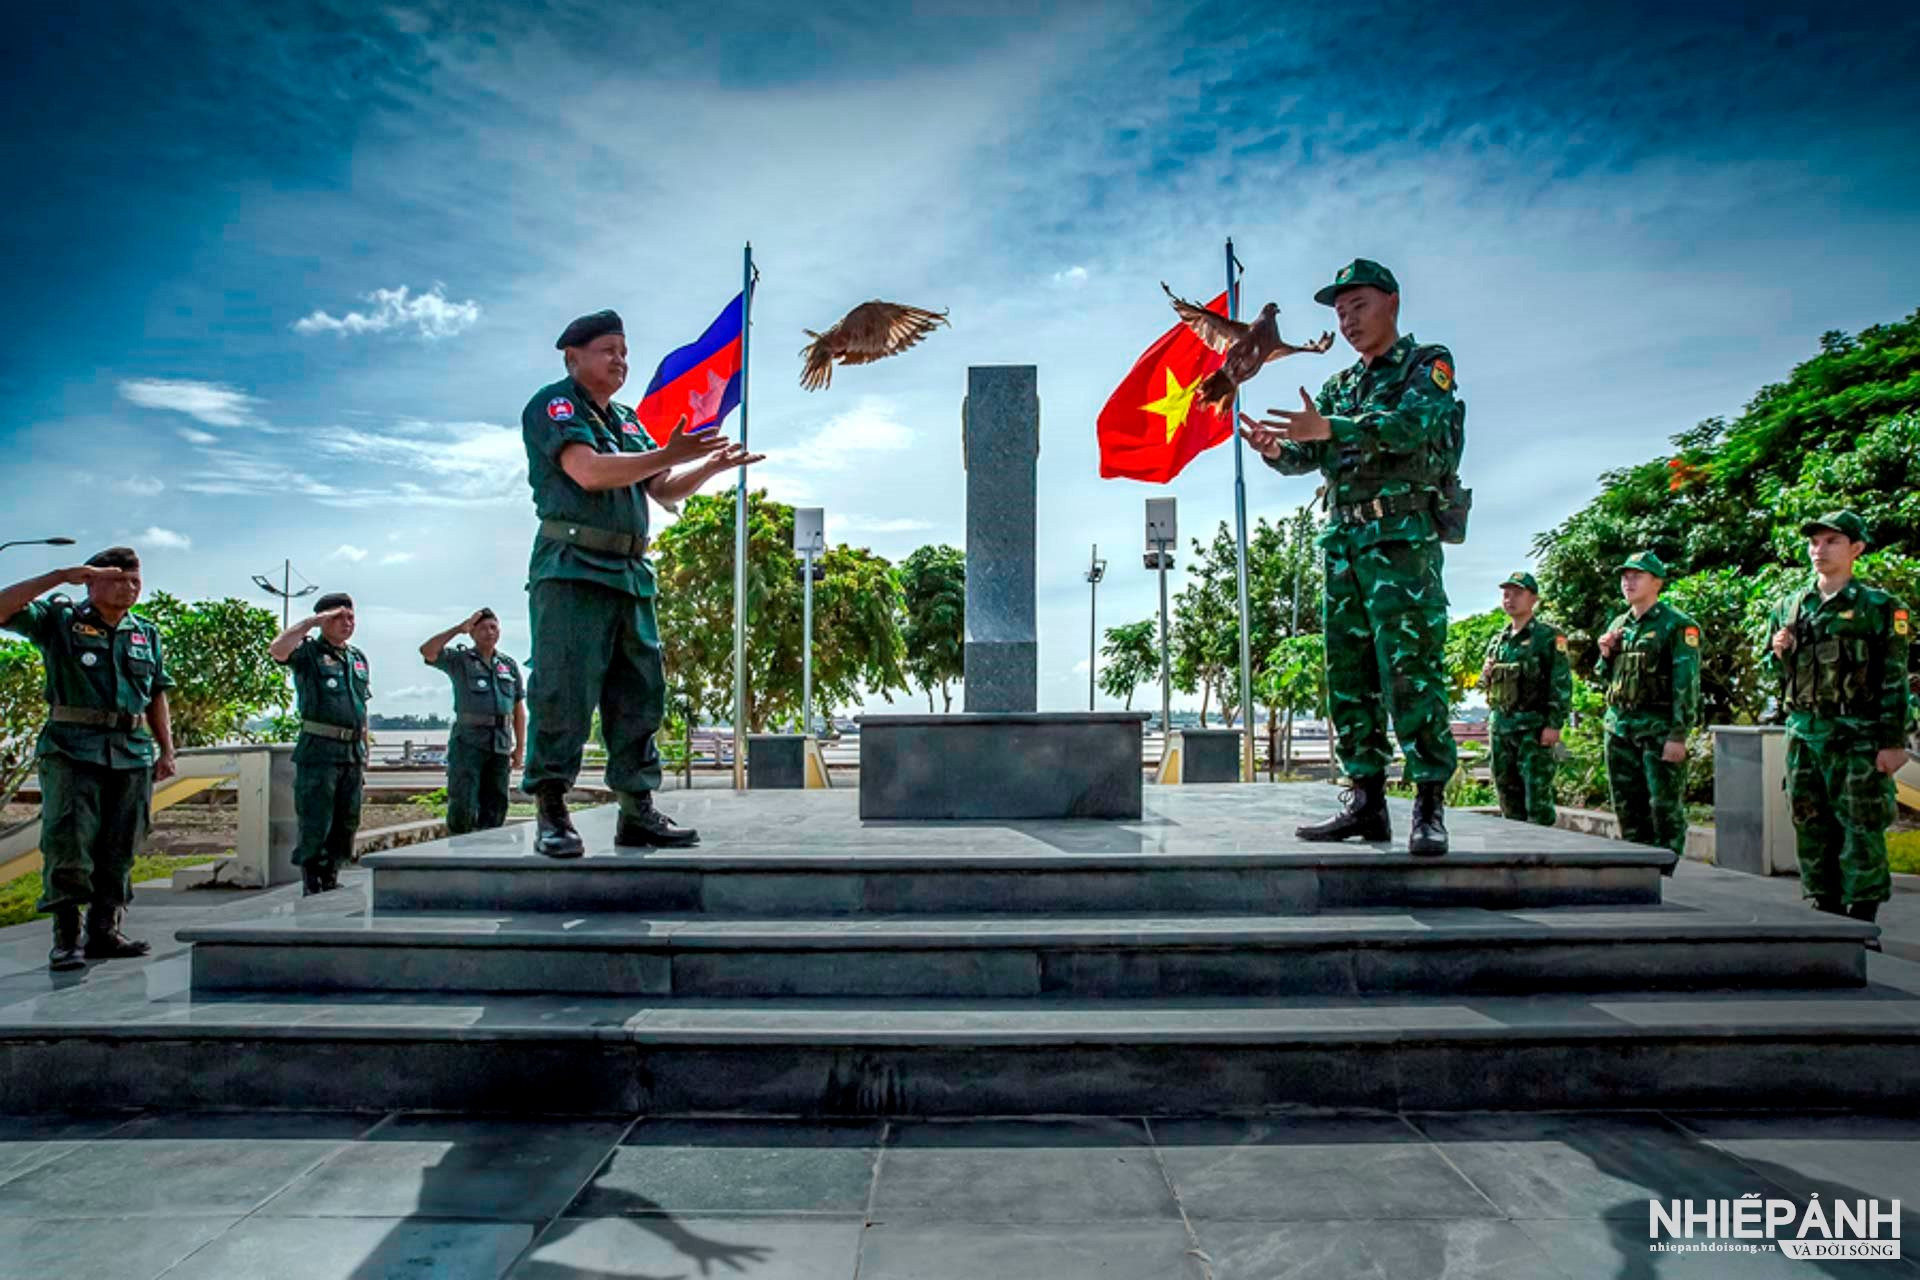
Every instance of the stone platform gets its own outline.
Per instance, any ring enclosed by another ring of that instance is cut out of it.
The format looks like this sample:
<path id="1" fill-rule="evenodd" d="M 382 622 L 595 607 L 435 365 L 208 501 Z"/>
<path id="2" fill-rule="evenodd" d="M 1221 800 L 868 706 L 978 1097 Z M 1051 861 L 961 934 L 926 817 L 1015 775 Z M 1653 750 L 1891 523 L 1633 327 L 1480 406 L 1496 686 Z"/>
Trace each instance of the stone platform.
<path id="1" fill-rule="evenodd" d="M 1334 802 L 1325 786 L 1153 788 L 1139 822 L 861 823 L 849 792 L 675 793 L 662 807 L 706 835 L 699 851 L 669 855 L 614 852 L 611 808 L 579 815 L 592 856 L 566 864 L 532 857 L 525 826 L 370 857 L 354 888 L 304 901 L 282 896 L 185 927 L 150 965 L 100 965 L 72 982 L 40 973 L 0 981 L 0 1113 L 56 1107 L 362 1107 L 839 1115 L 1180 1114 L 1334 1106 L 1393 1110 L 1653 1106 L 1904 1106 L 1920 1099 L 1920 966 L 1863 951 L 1875 928 L 1786 906 L 1735 874 L 1690 865 L 1663 881 L 1670 853 L 1467 814 L 1453 815 L 1454 853 L 1416 861 L 1397 848 L 1305 846 L 1290 837 L 1294 823 Z M 8 1006 L 3 992 L 30 982 L 42 993 Z"/>

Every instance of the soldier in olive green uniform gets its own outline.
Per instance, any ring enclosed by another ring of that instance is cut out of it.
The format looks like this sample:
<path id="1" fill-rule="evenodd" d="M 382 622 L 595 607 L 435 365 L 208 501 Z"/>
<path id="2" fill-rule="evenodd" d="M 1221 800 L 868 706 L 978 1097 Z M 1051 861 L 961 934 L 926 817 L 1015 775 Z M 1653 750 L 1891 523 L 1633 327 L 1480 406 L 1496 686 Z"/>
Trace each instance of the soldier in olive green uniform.
<path id="1" fill-rule="evenodd" d="M 508 812 L 511 772 L 522 764 L 526 731 L 525 690 L 517 662 L 497 649 L 501 626 L 493 610 L 484 607 L 463 622 L 427 640 L 419 649 L 427 664 L 447 674 L 454 688 L 454 725 L 449 738 L 447 796 L 449 833 L 456 835 L 503 826 Z M 449 647 L 449 640 L 460 633 L 474 638 L 474 646 Z"/>
<path id="2" fill-rule="evenodd" d="M 0 591 L 0 627 L 26 637 L 40 651 L 45 669 L 49 717 L 37 744 L 44 885 L 36 908 L 53 916 L 54 941 L 48 965 L 54 972 L 82 968 L 87 960 L 143 956 L 151 945 L 125 937 L 119 925 L 132 895 L 130 869 L 147 836 L 152 784 L 171 777 L 176 770 L 166 690 L 175 683 L 165 669 L 158 629 L 129 611 L 141 595 L 140 561 L 131 549 L 117 546 L 93 555 L 84 566 L 43 574 Z M 42 601 L 35 598 L 59 585 L 86 585 L 87 601 L 77 604 L 61 594 Z M 87 931 L 83 950 L 80 939 L 83 907 Z"/>
<path id="3" fill-rule="evenodd" d="M 1613 620 L 1600 641 L 1595 677 L 1606 689 L 1607 768 L 1613 806 L 1624 839 L 1684 853 L 1687 825 L 1684 811 L 1686 739 L 1698 718 L 1700 697 L 1700 629 L 1692 619 L 1657 598 L 1669 572 L 1663 561 L 1651 551 L 1631 555 L 1620 566 L 1622 592 L 1631 607 Z"/>
<path id="4" fill-rule="evenodd" d="M 290 668 L 302 727 L 293 755 L 298 844 L 292 859 L 302 870 L 306 894 L 336 890 L 340 866 L 350 860 L 360 819 L 367 754 L 367 705 L 370 698 L 369 665 L 364 653 L 348 643 L 355 629 L 354 605 L 345 593 L 329 593 L 317 600 L 316 614 L 293 625 L 273 641 L 270 652 L 275 661 Z M 317 625 L 320 637 L 306 634 Z"/>
<path id="5" fill-rule="evenodd" d="M 1464 439 L 1464 405 L 1457 397 L 1452 356 L 1443 346 L 1423 346 L 1398 333 L 1398 286 L 1390 271 L 1376 263 L 1357 259 L 1314 297 L 1337 310 L 1342 333 L 1362 359 L 1327 382 L 1314 401 L 1301 389 L 1302 409 L 1257 422 L 1243 416 L 1245 437 L 1273 469 L 1290 476 L 1320 471 L 1331 519 L 1320 540 L 1325 554 L 1324 623 L 1330 713 L 1338 758 L 1352 784 L 1342 813 L 1296 832 L 1304 840 L 1391 839 L 1384 776 L 1392 757 L 1388 721 L 1407 756 L 1405 775 L 1417 787 L 1409 852 L 1428 856 L 1447 852 L 1443 791 L 1457 764 L 1443 657 L 1447 623 L 1442 543 L 1462 541 L 1469 495 L 1456 482 Z"/>
<path id="6" fill-rule="evenodd" d="M 1490 735 L 1492 774 L 1504 817 L 1549 826 L 1555 825 L 1554 780 L 1554 751 L 1571 710 L 1572 682 L 1565 635 L 1553 625 L 1537 618 L 1538 586 L 1532 574 L 1518 571 L 1501 583 L 1503 609 L 1511 624 L 1491 642 L 1480 676 L 1491 711 Z"/>
<path id="7" fill-rule="evenodd" d="M 1773 608 L 1766 658 L 1781 683 L 1781 705 L 1787 716 L 1787 789 L 1791 800 L 1803 891 L 1819 910 L 1871 921 L 1892 892 L 1884 833 L 1894 817 L 1895 789 L 1891 775 L 1906 763 L 1905 737 L 1910 715 L 1906 686 L 1912 623 L 1907 607 L 1890 595 L 1853 579 L 1854 560 L 1867 549 L 1865 522 L 1850 511 L 1838 511 L 1803 525 L 1815 579 L 1790 590 Z"/>
<path id="8" fill-rule="evenodd" d="M 628 375 L 623 323 L 613 311 L 602 311 L 573 321 L 554 344 L 563 352 L 568 376 L 535 392 L 522 413 L 523 433 L 539 527 L 530 557 L 529 588 L 532 633 L 529 742 L 523 786 L 538 802 L 537 852 L 554 858 L 579 857 L 585 848 L 566 810 L 565 796 L 578 774 L 596 706 L 608 755 L 606 781 L 621 803 L 615 843 L 624 846 L 683 847 L 697 842 L 697 833 L 672 823 L 652 805 L 662 775 L 654 737 L 664 715 L 665 684 L 654 605 L 656 582 L 648 559 L 648 498 L 672 506 L 721 471 L 759 460 L 714 430 L 687 434 L 683 417 L 663 444 L 656 444 L 630 409 L 611 400 Z"/>

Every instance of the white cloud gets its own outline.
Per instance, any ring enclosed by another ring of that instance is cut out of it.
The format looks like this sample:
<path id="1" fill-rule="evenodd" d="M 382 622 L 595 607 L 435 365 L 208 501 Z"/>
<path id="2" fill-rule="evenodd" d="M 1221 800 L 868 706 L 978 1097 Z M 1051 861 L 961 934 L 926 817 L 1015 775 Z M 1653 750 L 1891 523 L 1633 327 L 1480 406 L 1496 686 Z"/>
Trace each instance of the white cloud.
<path id="1" fill-rule="evenodd" d="M 335 560 L 346 560 L 356 564 L 362 561 L 370 554 L 365 548 L 357 547 L 350 544 L 342 544 L 327 558 Z"/>
<path id="2" fill-rule="evenodd" d="M 414 553 L 401 551 L 387 554 L 378 562 L 383 566 L 387 566 L 403 564 L 411 561 L 415 558 Z M 752 509 L 748 508 L 750 513 Z"/>
<path id="3" fill-rule="evenodd" d="M 837 518 L 829 513 L 829 519 L 836 532 L 882 534 L 919 532 L 936 528 L 932 521 L 912 518 L 879 518 L 855 514 Z"/>
<path id="4" fill-rule="evenodd" d="M 120 382 L 118 390 L 123 398 L 140 407 L 183 413 L 205 424 L 218 427 L 237 427 L 257 425 L 259 420 L 254 410 L 261 401 L 228 385 L 188 380 L 140 379 Z"/>
<path id="5" fill-rule="evenodd" d="M 399 701 L 419 701 L 444 695 L 447 687 L 443 684 L 439 686 L 407 686 L 392 692 L 382 692 L 382 700 Z"/>
<path id="6" fill-rule="evenodd" d="M 192 546 L 192 539 L 187 535 L 156 526 L 149 526 L 141 536 L 141 541 L 145 546 L 167 549 L 190 550 Z"/>
<path id="7" fill-rule="evenodd" d="M 806 439 L 791 446 L 768 448 L 769 468 L 806 471 L 847 471 L 859 464 L 870 464 L 875 453 L 899 453 L 913 448 L 915 432 L 897 420 L 897 408 L 887 399 L 869 396 L 861 398 L 851 409 L 832 418 Z"/>
<path id="8" fill-rule="evenodd" d="M 177 433 L 179 437 L 190 444 L 202 446 L 214 444 L 219 438 L 211 433 L 192 428 L 180 428 Z"/>
<path id="9" fill-rule="evenodd" d="M 377 289 L 363 298 L 374 306 L 367 311 L 350 311 L 338 318 L 320 309 L 295 322 L 292 329 L 304 335 L 331 332 L 344 336 L 410 329 L 423 339 L 432 340 L 453 337 L 473 327 L 480 320 L 481 308 L 477 301 L 451 302 L 444 296 L 443 285 L 436 283 L 428 292 L 413 296 L 405 285 L 392 289 Z"/>
<path id="10" fill-rule="evenodd" d="M 165 483 L 154 477 L 140 477 L 136 476 L 122 479 L 113 483 L 113 488 L 117 491 L 135 496 L 148 497 L 157 495 L 165 489 Z"/>
<path id="11" fill-rule="evenodd" d="M 1061 271 L 1055 272 L 1052 277 L 1052 282 L 1056 285 L 1071 287 L 1078 287 L 1086 284 L 1090 274 L 1085 266 L 1076 265 Z"/>

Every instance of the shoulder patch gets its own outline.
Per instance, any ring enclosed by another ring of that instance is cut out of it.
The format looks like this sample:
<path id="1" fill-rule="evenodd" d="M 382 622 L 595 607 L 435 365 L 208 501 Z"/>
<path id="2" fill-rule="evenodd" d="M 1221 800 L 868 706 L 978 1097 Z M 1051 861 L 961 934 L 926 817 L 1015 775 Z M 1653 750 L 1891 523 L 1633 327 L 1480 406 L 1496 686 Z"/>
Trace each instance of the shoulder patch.
<path id="1" fill-rule="evenodd" d="M 1555 648 L 1559 651 L 1563 653 L 1568 650 L 1568 644 L 1567 637 L 1563 634 L 1557 634 L 1554 638 Z"/>
<path id="2" fill-rule="evenodd" d="M 575 407 L 570 399 L 565 397 L 554 397 L 548 403 L 546 411 L 550 419 L 557 422 L 563 422 L 571 420 L 576 414 Z"/>
<path id="3" fill-rule="evenodd" d="M 1905 636 L 1909 634 L 1909 615 L 1906 609 L 1896 609 L 1893 613 L 1893 630 L 1896 635 Z"/>
<path id="4" fill-rule="evenodd" d="M 1434 360 L 1429 373 L 1433 382 L 1441 391 L 1450 391 L 1454 384 L 1454 375 L 1449 361 L 1443 358 Z"/>
<path id="5" fill-rule="evenodd" d="M 1684 631 L 1684 637 L 1685 643 L 1692 647 L 1698 648 L 1700 643 L 1700 633 L 1697 626 L 1687 626 Z"/>

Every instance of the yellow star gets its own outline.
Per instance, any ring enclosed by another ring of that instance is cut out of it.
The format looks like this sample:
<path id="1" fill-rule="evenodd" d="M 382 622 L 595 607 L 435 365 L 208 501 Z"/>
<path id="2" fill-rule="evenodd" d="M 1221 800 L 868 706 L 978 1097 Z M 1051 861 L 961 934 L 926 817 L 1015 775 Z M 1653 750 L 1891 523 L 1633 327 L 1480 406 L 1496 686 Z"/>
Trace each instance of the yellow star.
<path id="1" fill-rule="evenodd" d="M 1167 392 L 1162 398 L 1141 407 L 1145 411 L 1163 416 L 1166 422 L 1166 438 L 1170 443 L 1188 417 L 1196 391 L 1203 378 L 1197 375 L 1194 384 L 1183 387 L 1170 368 L 1166 369 Z"/>

